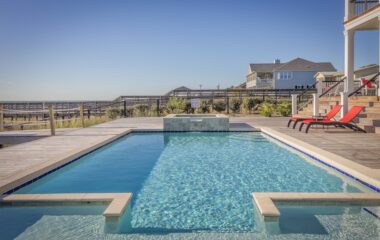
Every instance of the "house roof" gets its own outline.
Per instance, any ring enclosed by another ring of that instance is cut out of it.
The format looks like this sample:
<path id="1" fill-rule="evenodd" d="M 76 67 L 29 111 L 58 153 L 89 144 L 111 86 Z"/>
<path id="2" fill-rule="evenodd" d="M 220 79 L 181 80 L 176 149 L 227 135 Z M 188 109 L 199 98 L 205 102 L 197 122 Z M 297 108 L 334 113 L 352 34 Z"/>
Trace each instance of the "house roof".
<path id="1" fill-rule="evenodd" d="M 185 91 L 192 90 L 190 88 L 183 86 L 176 88 L 171 91 Z"/>
<path id="2" fill-rule="evenodd" d="M 268 63 L 259 63 L 257 64 L 250 64 L 250 68 L 251 72 L 273 72 L 274 70 L 275 69 L 285 64 L 278 63 L 280 64 Z"/>
<path id="3" fill-rule="evenodd" d="M 276 64 L 274 63 L 254 64 L 250 64 L 250 68 L 251 72 L 263 72 L 284 71 L 308 71 L 325 72 L 329 72 L 336 71 L 336 70 L 332 64 L 328 62 L 322 62 L 318 63 L 312 62 L 301 58 L 297 58 L 285 63 Z"/>
<path id="4" fill-rule="evenodd" d="M 165 94 L 166 95 L 170 95 L 175 91 L 179 92 L 183 91 L 183 92 L 191 90 L 190 88 L 183 86 L 176 88 L 172 90 Z"/>

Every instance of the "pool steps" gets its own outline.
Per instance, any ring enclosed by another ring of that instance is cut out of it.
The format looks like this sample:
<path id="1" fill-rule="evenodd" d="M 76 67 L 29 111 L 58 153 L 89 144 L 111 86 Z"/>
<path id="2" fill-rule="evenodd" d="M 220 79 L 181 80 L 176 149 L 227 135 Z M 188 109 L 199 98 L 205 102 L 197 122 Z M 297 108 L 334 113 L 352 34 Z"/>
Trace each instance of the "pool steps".
<path id="1" fill-rule="evenodd" d="M 59 194 L 14 194 L 3 196 L 0 201 L 0 203 L 17 204 L 27 205 L 38 204 L 46 205 L 59 203 L 63 205 L 69 203 L 104 203 L 109 205 L 103 213 L 106 218 L 121 217 L 128 206 L 130 202 L 132 197 L 132 193 L 61 193 Z"/>
<path id="2" fill-rule="evenodd" d="M 293 193 L 285 192 L 253 192 L 252 195 L 253 200 L 259 211 L 261 215 L 264 219 L 264 221 L 278 221 L 280 214 L 279 210 L 275 204 L 277 202 L 294 204 L 317 205 L 315 204 L 326 205 L 334 205 L 342 203 L 345 204 L 352 204 L 368 206 L 369 205 L 380 205 L 380 193 L 305 193 L 297 192 Z"/>

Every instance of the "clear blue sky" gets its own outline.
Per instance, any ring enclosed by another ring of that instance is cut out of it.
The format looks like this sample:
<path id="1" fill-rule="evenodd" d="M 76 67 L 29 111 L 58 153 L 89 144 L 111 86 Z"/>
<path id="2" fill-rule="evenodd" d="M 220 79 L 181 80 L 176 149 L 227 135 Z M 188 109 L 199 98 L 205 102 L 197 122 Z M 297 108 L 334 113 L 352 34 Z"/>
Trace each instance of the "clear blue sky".
<path id="1" fill-rule="evenodd" d="M 344 0 L 268 0 L 264 1 L 248 0 L 137 0 L 133 1 L 123 0 L 0 0 L 0 100 L 56 100 L 113 99 L 122 94 L 163 94 L 175 87 L 184 85 L 193 88 L 199 88 L 200 83 L 205 88 L 214 88 L 219 84 L 223 88 L 244 82 L 248 64 L 254 62 L 271 62 L 276 58 L 286 61 L 296 57 L 301 57 L 314 61 L 331 61 L 339 70 L 343 70 L 344 50 L 343 28 Z M 357 48 L 356 65 L 360 66 L 372 63 L 378 63 L 378 31 L 357 33 Z"/>

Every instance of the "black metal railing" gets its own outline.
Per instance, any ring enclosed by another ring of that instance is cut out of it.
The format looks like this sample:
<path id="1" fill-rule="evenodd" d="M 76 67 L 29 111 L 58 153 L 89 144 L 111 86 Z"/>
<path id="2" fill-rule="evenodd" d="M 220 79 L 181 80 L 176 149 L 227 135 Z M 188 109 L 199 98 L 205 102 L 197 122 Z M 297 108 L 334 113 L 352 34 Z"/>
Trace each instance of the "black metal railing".
<path id="1" fill-rule="evenodd" d="M 354 16 L 356 16 L 360 15 L 373 8 L 379 4 L 379 1 L 377 0 L 353 0 L 351 1 L 354 5 Z"/>
<path id="2" fill-rule="evenodd" d="M 346 78 L 346 76 L 344 77 L 340 80 L 339 80 L 333 85 L 320 95 L 319 98 L 320 98 L 326 95 L 331 92 L 331 91 L 337 87 L 342 83 L 343 83 Z"/>
<path id="3" fill-rule="evenodd" d="M 348 97 L 350 97 L 361 92 L 362 89 L 370 84 L 375 82 L 378 77 L 379 75 L 380 77 L 380 72 L 377 73 L 369 80 L 364 84 L 357 89 L 353 91 L 353 92 L 348 95 Z"/>

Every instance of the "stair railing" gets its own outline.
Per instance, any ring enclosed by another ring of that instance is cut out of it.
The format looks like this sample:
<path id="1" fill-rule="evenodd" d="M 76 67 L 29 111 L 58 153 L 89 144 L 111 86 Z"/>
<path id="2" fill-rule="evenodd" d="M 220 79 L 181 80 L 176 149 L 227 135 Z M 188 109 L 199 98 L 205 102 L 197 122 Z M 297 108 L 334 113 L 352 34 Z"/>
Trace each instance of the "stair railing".
<path id="1" fill-rule="evenodd" d="M 328 94 L 329 93 L 339 85 L 344 82 L 344 81 L 346 78 L 346 76 L 345 76 L 340 80 L 339 80 L 333 85 L 320 95 L 319 94 L 319 98 L 320 98 Z"/>
<path id="2" fill-rule="evenodd" d="M 379 75 L 380 75 L 380 72 L 377 73 L 368 81 L 357 89 L 353 91 L 353 92 L 348 95 L 348 97 L 350 97 L 360 92 L 363 88 L 367 86 L 371 83 L 374 83 Z"/>

